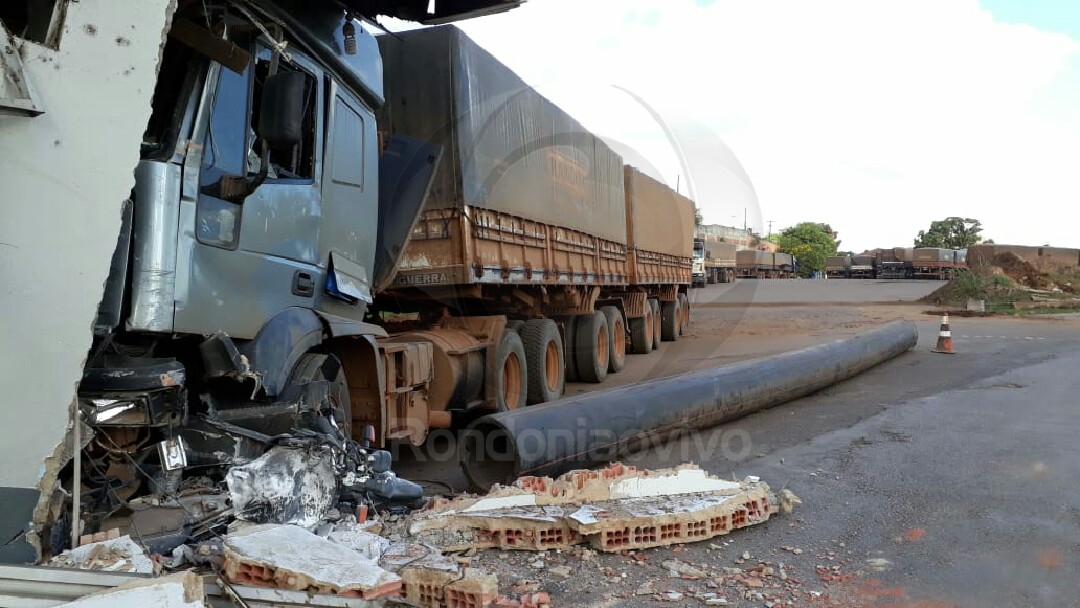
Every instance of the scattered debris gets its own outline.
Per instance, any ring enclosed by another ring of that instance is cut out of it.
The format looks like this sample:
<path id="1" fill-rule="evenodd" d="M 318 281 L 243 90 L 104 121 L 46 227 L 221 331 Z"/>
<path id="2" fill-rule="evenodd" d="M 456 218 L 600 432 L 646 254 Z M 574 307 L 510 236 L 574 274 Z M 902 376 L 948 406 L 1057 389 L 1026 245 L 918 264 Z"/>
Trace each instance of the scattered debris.
<path id="1" fill-rule="evenodd" d="M 714 478 L 696 466 L 686 465 L 669 470 L 643 471 L 617 463 L 598 471 L 573 471 L 557 478 L 522 477 L 510 487 L 497 486 L 487 495 L 434 501 L 428 509 L 414 514 L 407 529 L 411 536 L 449 551 L 491 547 L 534 550 L 562 549 L 584 542 L 606 552 L 653 547 L 706 540 L 768 519 L 771 511 L 769 487 L 758 479 L 735 482 Z"/>
<path id="2" fill-rule="evenodd" d="M 699 568 L 678 560 L 667 560 L 662 563 L 662 566 L 679 577 L 688 577 L 694 579 L 704 579 L 708 577 L 708 573 Z"/>
<path id="3" fill-rule="evenodd" d="M 74 549 L 68 550 L 50 560 L 46 565 L 55 567 L 149 574 L 154 573 L 154 565 L 151 559 L 137 543 L 126 535 L 118 538 L 83 545 Z"/>
<path id="4" fill-rule="evenodd" d="M 239 519 L 259 523 L 294 524 L 307 527 L 316 525 L 331 508 L 337 496 L 338 481 L 332 452 L 328 447 L 290 448 L 276 447 L 248 464 L 229 468 L 226 478 L 233 507 Z"/>
<path id="5" fill-rule="evenodd" d="M 226 537 L 224 545 L 224 572 L 228 580 L 232 583 L 275 587 L 292 590 L 302 590 L 373 599 L 398 595 L 402 588 L 401 578 L 351 549 L 320 537 L 298 526 L 269 524 L 246 527 Z"/>
<path id="6" fill-rule="evenodd" d="M 60 608 L 116 608 L 153 606 L 159 608 L 206 608 L 207 604 L 202 579 L 194 573 L 189 571 L 166 577 L 141 580 L 89 595 L 69 603 L 63 604 Z"/>

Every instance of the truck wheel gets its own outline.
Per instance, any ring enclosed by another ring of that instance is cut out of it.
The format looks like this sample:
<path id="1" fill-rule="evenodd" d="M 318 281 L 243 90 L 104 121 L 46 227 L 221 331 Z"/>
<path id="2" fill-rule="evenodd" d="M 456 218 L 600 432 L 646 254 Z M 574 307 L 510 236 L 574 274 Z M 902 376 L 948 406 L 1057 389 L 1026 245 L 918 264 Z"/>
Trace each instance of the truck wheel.
<path id="1" fill-rule="evenodd" d="M 520 333 L 521 329 L 526 322 L 522 320 L 510 320 L 507 322 L 506 329 L 512 331 L 516 333 Z"/>
<path id="2" fill-rule="evenodd" d="M 307 384 L 315 382 L 329 382 L 326 395 L 331 402 L 334 419 L 347 439 L 352 439 L 351 430 L 351 411 L 350 394 L 343 367 L 337 355 L 309 352 L 302 356 L 293 369 L 288 380 L 288 385 L 301 387 Z"/>
<path id="3" fill-rule="evenodd" d="M 646 303 L 643 317 L 629 319 L 628 324 L 630 332 L 631 346 L 631 353 L 643 355 L 651 352 L 653 343 L 652 334 L 652 308 Z"/>
<path id="4" fill-rule="evenodd" d="M 710 285 L 716 283 L 716 279 L 714 271 L 708 270 L 706 273 L 706 284 Z"/>
<path id="5" fill-rule="evenodd" d="M 564 358 L 564 376 L 565 382 L 575 382 L 579 381 L 576 363 L 576 347 L 575 343 L 576 329 L 578 325 L 579 317 L 575 316 L 566 317 L 563 323 L 563 334 L 562 334 Z"/>
<path id="6" fill-rule="evenodd" d="M 659 301 L 655 299 L 650 299 L 649 302 L 652 312 L 652 336 L 653 342 L 652 346 L 653 350 L 659 349 L 662 336 L 662 330 L 661 309 Z"/>
<path id="7" fill-rule="evenodd" d="M 504 331 L 496 352 L 496 362 L 493 380 L 496 384 L 495 389 L 496 411 L 506 411 L 516 409 L 525 405 L 527 397 L 527 369 L 524 349 L 521 338 L 518 334 L 512 331 Z"/>
<path id="8" fill-rule="evenodd" d="M 563 342 L 556 323 L 548 318 L 525 321 L 519 332 L 523 344 L 527 374 L 527 404 L 543 403 L 555 400 L 562 396 L 565 384 L 565 368 Z"/>
<path id="9" fill-rule="evenodd" d="M 616 306 L 606 306 L 601 308 L 601 312 L 605 315 L 609 331 L 609 343 L 610 347 L 608 371 L 612 373 L 621 372 L 625 366 L 626 348 L 626 328 L 623 315 Z"/>
<path id="10" fill-rule="evenodd" d="M 580 317 L 576 331 L 575 342 L 575 355 L 579 379 L 585 382 L 600 383 L 605 379 L 608 371 L 610 350 L 608 338 L 607 320 L 603 312 L 597 311 L 590 315 Z"/>
<path id="11" fill-rule="evenodd" d="M 687 295 L 681 292 L 678 296 L 678 302 L 680 307 L 679 328 L 679 336 L 685 335 L 689 325 L 690 307 L 689 301 Z"/>
<path id="12" fill-rule="evenodd" d="M 662 303 L 661 322 L 661 339 L 664 341 L 674 341 L 678 339 L 681 314 L 681 309 L 679 301 L 666 301 Z"/>

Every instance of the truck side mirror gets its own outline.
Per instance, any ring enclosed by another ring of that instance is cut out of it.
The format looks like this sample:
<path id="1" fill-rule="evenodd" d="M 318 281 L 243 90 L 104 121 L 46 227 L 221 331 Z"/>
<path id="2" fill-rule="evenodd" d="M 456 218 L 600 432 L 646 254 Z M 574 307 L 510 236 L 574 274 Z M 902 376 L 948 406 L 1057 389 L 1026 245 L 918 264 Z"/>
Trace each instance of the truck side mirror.
<path id="1" fill-rule="evenodd" d="M 306 77 L 303 73 L 295 71 L 282 71 L 268 77 L 263 85 L 260 103 L 260 112 L 258 124 L 258 136 L 266 141 L 272 149 L 282 150 L 291 148 L 301 143 L 303 138 L 302 130 Z"/>

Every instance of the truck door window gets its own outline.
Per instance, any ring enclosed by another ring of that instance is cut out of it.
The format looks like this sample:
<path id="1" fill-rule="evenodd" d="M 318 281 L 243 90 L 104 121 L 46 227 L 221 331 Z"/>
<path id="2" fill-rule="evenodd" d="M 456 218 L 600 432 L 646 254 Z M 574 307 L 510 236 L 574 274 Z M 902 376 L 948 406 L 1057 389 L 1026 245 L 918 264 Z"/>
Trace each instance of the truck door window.
<path id="1" fill-rule="evenodd" d="M 317 81 L 313 76 L 282 59 L 278 64 L 278 71 L 298 71 L 305 75 L 304 111 L 302 120 L 303 138 L 299 145 L 289 150 L 271 150 L 271 165 L 267 180 L 311 180 L 314 174 L 317 110 Z M 249 160 L 247 169 L 249 173 L 257 172 L 259 166 L 257 159 L 261 148 L 255 145 L 254 135 L 259 116 L 259 102 L 263 85 L 269 73 L 271 58 L 271 50 L 260 45 L 257 53 L 255 67 L 253 104 L 249 128 L 249 158 L 255 160 L 254 168 Z"/>

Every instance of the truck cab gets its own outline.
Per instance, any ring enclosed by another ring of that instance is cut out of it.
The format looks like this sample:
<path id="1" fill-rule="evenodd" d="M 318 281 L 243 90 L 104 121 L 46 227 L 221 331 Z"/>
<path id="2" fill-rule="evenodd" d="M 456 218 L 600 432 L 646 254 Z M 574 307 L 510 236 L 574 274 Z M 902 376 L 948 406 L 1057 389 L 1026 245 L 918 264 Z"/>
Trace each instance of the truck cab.
<path id="1" fill-rule="evenodd" d="M 705 239 L 698 238 L 694 238 L 692 252 L 692 287 L 704 287 L 706 283 L 705 261 L 706 257 Z"/>

